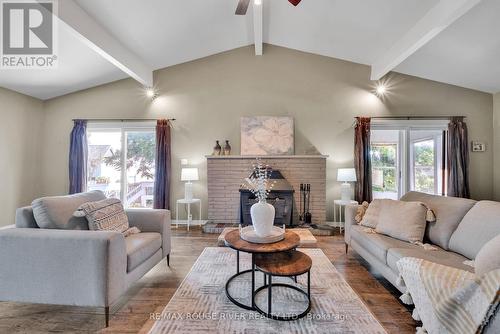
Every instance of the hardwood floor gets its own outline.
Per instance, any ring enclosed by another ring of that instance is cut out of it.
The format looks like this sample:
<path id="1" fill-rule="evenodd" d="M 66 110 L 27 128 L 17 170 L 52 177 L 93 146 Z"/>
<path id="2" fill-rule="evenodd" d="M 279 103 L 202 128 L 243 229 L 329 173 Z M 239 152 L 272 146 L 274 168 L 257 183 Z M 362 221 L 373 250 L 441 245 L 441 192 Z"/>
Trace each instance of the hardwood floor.
<path id="1" fill-rule="evenodd" d="M 188 232 L 183 229 L 173 229 L 172 242 L 172 252 L 169 268 L 164 260 L 133 286 L 114 308 L 114 312 L 110 319 L 109 328 L 104 328 L 104 318 L 103 309 L 97 309 L 76 307 L 0 302 L 0 333 L 147 333 L 154 321 L 149 318 L 151 313 L 162 311 L 204 248 L 208 246 L 216 246 L 218 234 L 203 234 L 198 227 Z M 399 292 L 382 278 L 376 278 L 369 272 L 367 264 L 351 250 L 345 255 L 343 236 L 318 237 L 318 245 L 389 333 L 415 333 L 416 322 L 412 318 L 408 309 L 398 301 Z"/>

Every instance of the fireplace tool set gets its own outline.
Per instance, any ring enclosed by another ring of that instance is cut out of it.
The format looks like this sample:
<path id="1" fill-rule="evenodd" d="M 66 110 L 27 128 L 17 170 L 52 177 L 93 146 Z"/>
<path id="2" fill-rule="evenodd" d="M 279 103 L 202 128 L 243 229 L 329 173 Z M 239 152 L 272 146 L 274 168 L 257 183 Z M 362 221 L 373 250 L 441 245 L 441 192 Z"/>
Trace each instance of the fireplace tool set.
<path id="1" fill-rule="evenodd" d="M 299 213 L 299 221 L 310 225 L 312 222 L 312 216 L 309 210 L 310 208 L 310 195 L 311 185 L 309 184 L 302 184 L 301 182 L 300 186 L 300 190 Z"/>

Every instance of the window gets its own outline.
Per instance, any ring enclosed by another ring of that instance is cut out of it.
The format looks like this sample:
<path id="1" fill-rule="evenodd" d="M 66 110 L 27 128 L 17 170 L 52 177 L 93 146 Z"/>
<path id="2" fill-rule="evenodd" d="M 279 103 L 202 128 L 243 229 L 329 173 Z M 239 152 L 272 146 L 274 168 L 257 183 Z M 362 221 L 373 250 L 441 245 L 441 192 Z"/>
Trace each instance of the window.
<path id="1" fill-rule="evenodd" d="M 398 193 L 397 162 L 396 158 L 397 156 L 397 145 L 389 143 L 377 143 L 372 146 L 372 171 L 373 191 L 376 195 L 375 198 L 386 198 L 397 199 Z"/>
<path id="2" fill-rule="evenodd" d="M 431 194 L 444 194 L 443 184 L 444 174 L 443 176 L 444 166 L 443 145 L 443 130 L 436 130 L 430 131 L 420 130 L 410 132 L 410 189 L 413 190 Z"/>
<path id="3" fill-rule="evenodd" d="M 88 161 L 87 190 L 102 190 L 107 196 L 120 199 L 125 207 L 153 208 L 153 194 L 155 170 L 155 126 L 149 123 L 138 124 L 126 123 L 121 124 L 91 123 L 87 127 L 88 145 Z"/>
<path id="4" fill-rule="evenodd" d="M 372 177 L 373 197 L 376 198 L 383 198 L 398 199 L 400 183 L 399 176 L 399 161 L 400 155 L 399 130 L 375 130 L 371 136 Z"/>
<path id="5" fill-rule="evenodd" d="M 373 198 L 381 198 L 398 199 L 408 191 L 417 191 L 432 194 L 445 195 L 445 150 L 444 143 L 446 123 L 439 121 L 431 123 L 427 121 L 386 121 L 373 123 L 371 135 L 372 181 Z"/>

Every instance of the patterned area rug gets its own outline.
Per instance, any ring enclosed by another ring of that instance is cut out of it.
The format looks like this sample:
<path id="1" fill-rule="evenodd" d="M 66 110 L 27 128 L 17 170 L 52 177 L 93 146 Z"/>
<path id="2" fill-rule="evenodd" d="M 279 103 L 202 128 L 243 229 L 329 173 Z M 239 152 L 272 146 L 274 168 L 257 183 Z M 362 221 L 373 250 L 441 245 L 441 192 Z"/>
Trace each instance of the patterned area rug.
<path id="1" fill-rule="evenodd" d="M 236 306 L 228 299 L 225 293 L 226 280 L 236 272 L 236 252 L 230 248 L 210 247 L 204 250 L 162 313 L 157 319 L 149 333 L 191 333 L 232 333 L 236 334 L 263 333 L 387 333 L 320 249 L 299 249 L 313 259 L 311 278 L 312 310 L 305 318 L 287 322 L 270 320 L 253 311 L 247 311 Z M 273 291 L 273 314 L 282 314 L 304 310 L 308 306 L 305 297 L 291 289 L 276 287 Z M 239 301 L 249 301 L 250 287 L 250 274 L 233 280 L 230 291 Z M 240 252 L 241 270 L 249 269 L 251 265 L 251 256 Z M 263 292 L 256 297 L 256 304 L 264 310 L 267 303 L 267 293 Z M 307 280 L 306 274 L 298 278 L 297 285 L 305 288 Z M 263 285 L 263 274 L 256 273 L 257 287 Z M 280 278 L 272 281 L 294 284 L 292 280 L 287 278 Z"/>

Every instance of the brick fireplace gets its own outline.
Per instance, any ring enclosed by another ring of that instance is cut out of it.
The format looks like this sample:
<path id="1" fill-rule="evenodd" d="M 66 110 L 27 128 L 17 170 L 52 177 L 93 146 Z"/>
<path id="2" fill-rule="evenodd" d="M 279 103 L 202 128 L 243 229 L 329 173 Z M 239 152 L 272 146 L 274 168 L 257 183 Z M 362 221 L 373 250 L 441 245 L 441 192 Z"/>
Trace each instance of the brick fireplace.
<path id="1" fill-rule="evenodd" d="M 240 219 L 239 213 L 240 197 L 239 189 L 244 180 L 250 173 L 256 157 L 246 156 L 207 156 L 208 202 L 208 219 L 216 223 L 239 223 Z M 312 215 L 312 222 L 316 224 L 323 224 L 326 219 L 326 156 L 318 155 L 296 155 L 294 156 L 271 156 L 261 157 L 262 162 L 279 171 L 293 187 L 295 191 L 294 197 L 293 224 L 298 224 L 300 183 L 311 183 L 311 194 L 310 211 Z"/>

